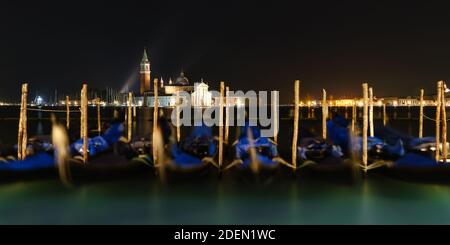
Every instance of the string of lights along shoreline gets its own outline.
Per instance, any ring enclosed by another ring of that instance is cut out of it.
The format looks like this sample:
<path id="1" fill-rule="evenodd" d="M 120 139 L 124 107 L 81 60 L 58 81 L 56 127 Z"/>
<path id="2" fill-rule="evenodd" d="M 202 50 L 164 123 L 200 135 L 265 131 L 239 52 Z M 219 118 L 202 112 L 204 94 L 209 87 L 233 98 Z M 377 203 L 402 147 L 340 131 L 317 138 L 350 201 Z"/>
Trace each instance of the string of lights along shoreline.
<path id="1" fill-rule="evenodd" d="M 159 107 L 172 107 L 176 106 L 177 102 L 176 98 L 177 94 L 184 93 L 190 94 L 192 106 L 203 107 L 208 107 L 214 105 L 217 97 L 214 97 L 210 90 L 209 82 L 202 79 L 198 82 L 191 83 L 182 69 L 179 75 L 173 82 L 171 76 L 166 83 L 162 76 L 159 80 L 158 93 L 158 103 Z M 144 48 L 143 54 L 140 65 L 139 93 L 134 96 L 133 104 L 146 107 L 153 107 L 154 103 L 154 89 L 151 80 L 151 64 L 147 50 Z M 99 97 L 101 106 L 126 106 L 128 101 L 129 85 L 125 91 L 107 87 L 103 90 L 92 90 L 88 91 L 89 104 L 93 105 L 97 103 Z M 44 96 L 37 93 L 30 102 L 30 106 L 64 106 L 68 103 L 73 106 L 80 106 L 80 94 L 70 95 L 70 102 L 65 99 L 67 95 L 59 94 L 56 89 L 53 96 Z M 373 97 L 373 105 L 377 107 L 419 107 L 421 103 L 419 94 L 418 96 L 398 97 Z M 329 107 L 352 107 L 355 103 L 357 107 L 363 107 L 363 98 L 341 98 L 335 99 L 329 98 L 326 102 Z M 321 107 L 323 102 L 318 99 L 299 100 L 299 107 Z M 245 97 L 235 96 L 228 96 L 227 100 L 228 106 L 245 105 Z M 436 106 L 436 94 L 423 95 L 422 106 Z M 0 106 L 20 105 L 16 102 L 6 102 L 0 100 Z M 450 100 L 445 104 L 450 107 Z M 287 105 L 292 107 L 292 103 Z M 239 91 L 239 88 L 234 89 Z"/>

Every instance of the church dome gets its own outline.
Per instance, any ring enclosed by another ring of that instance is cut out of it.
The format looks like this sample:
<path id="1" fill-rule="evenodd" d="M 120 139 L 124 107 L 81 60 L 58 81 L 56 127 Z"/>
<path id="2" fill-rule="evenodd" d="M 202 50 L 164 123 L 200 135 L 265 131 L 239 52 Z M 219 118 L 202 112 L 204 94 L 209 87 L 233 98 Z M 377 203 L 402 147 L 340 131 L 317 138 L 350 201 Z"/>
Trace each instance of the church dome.
<path id="1" fill-rule="evenodd" d="M 182 85 L 184 86 L 189 85 L 189 81 L 185 76 L 183 71 L 182 71 L 179 77 L 176 79 L 175 84 L 176 85 Z"/>

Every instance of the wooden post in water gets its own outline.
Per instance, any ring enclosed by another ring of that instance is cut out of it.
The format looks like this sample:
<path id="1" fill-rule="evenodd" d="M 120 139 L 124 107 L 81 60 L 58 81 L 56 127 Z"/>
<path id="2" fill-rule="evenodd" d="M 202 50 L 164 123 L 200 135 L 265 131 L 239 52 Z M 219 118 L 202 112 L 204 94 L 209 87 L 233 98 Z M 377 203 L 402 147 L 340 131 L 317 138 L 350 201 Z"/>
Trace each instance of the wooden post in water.
<path id="1" fill-rule="evenodd" d="M 299 97 L 300 91 L 300 81 L 295 79 L 294 90 L 294 128 L 292 144 L 292 165 L 294 166 L 294 170 L 296 169 L 297 163 L 297 146 L 298 138 L 299 108 L 299 101 L 300 95 Z"/>
<path id="2" fill-rule="evenodd" d="M 128 121 L 128 105 L 126 110 L 125 108 L 124 119 L 124 121 L 127 125 Z"/>
<path id="3" fill-rule="evenodd" d="M 326 124 L 328 113 L 327 98 L 326 91 L 327 90 L 323 89 L 323 93 L 322 108 L 322 136 L 325 141 L 327 137 L 327 131 Z"/>
<path id="4" fill-rule="evenodd" d="M 419 138 L 422 138 L 423 136 L 423 111 L 424 107 L 423 102 L 424 93 L 424 89 L 421 89 L 420 92 L 420 104 L 419 121 Z"/>
<path id="5" fill-rule="evenodd" d="M 223 113 L 224 115 L 223 106 L 223 102 L 225 86 L 223 81 L 220 82 L 220 87 L 219 110 L 219 151 L 218 162 L 219 168 L 220 170 L 223 162 L 223 138 L 224 134 L 223 129 Z"/>
<path id="6" fill-rule="evenodd" d="M 27 103 L 28 85 L 29 84 L 25 83 L 23 85 L 22 83 L 21 94 L 21 100 L 20 115 L 18 133 L 18 160 L 22 160 L 26 158 L 27 140 Z"/>
<path id="7" fill-rule="evenodd" d="M 81 109 L 81 137 L 83 141 L 83 162 L 87 164 L 88 158 L 88 153 L 89 155 L 88 148 L 88 94 L 87 96 L 88 92 L 87 84 L 83 84 L 83 86 L 81 92 L 81 97 L 80 101 Z"/>
<path id="8" fill-rule="evenodd" d="M 311 115 L 311 105 L 309 101 L 308 104 L 308 118 L 309 120 L 312 116 Z"/>
<path id="9" fill-rule="evenodd" d="M 101 135 L 101 107 L 100 98 L 97 98 L 96 103 L 97 101 L 97 126 L 98 134 Z"/>
<path id="10" fill-rule="evenodd" d="M 177 142 L 180 142 L 181 135 L 180 122 L 180 108 L 179 110 L 180 98 L 178 90 L 176 93 L 176 124 L 177 138 Z"/>
<path id="11" fill-rule="evenodd" d="M 386 109 L 386 105 L 383 101 L 383 125 L 386 126 L 387 124 L 387 116 Z"/>
<path id="12" fill-rule="evenodd" d="M 356 100 L 353 100 L 352 107 L 352 114 L 351 131 L 353 133 L 355 133 L 355 126 L 357 115 L 357 113 Z"/>
<path id="13" fill-rule="evenodd" d="M 70 100 L 69 96 L 66 96 L 66 129 L 68 130 L 70 127 Z"/>
<path id="14" fill-rule="evenodd" d="M 370 130 L 370 137 L 374 137 L 374 124 L 373 119 L 374 121 L 373 114 L 373 89 L 371 86 L 369 89 L 369 114 Z"/>
<path id="15" fill-rule="evenodd" d="M 135 122 L 136 118 L 136 114 L 137 116 L 136 109 L 136 102 L 134 98 L 133 109 L 133 119 Z"/>
<path id="16" fill-rule="evenodd" d="M 364 82 L 362 86 L 363 90 L 363 105 L 364 103 L 363 112 L 363 118 L 362 143 L 362 163 L 364 167 L 364 171 L 367 172 L 368 158 L 368 106 L 369 102 L 368 95 L 368 84 Z"/>
<path id="17" fill-rule="evenodd" d="M 250 168 L 256 175 L 259 171 L 259 165 L 257 160 L 257 156 L 256 149 L 254 143 L 254 139 L 253 132 L 251 127 L 248 127 L 247 130 L 247 137 L 249 144 L 249 153 L 251 161 L 250 164 Z"/>
<path id="18" fill-rule="evenodd" d="M 55 158 L 59 176 L 61 181 L 67 186 L 70 186 L 70 182 L 71 178 L 69 165 L 67 161 L 70 157 L 69 145 L 69 141 L 66 129 L 61 125 L 55 122 L 54 115 L 52 121 L 52 143 L 55 149 L 56 154 Z"/>
<path id="19" fill-rule="evenodd" d="M 274 142 L 277 143 L 278 143 L 278 139 L 279 127 L 278 122 L 279 124 L 279 116 L 278 95 L 278 91 L 276 91 L 277 96 L 272 97 L 272 110 L 274 113 L 272 116 L 274 120 L 273 119 L 274 125 Z"/>
<path id="20" fill-rule="evenodd" d="M 445 94 L 446 86 L 444 82 L 442 82 L 441 91 L 441 95 L 442 115 L 442 157 L 443 163 L 447 163 L 447 130 L 446 105 L 446 101 Z"/>
<path id="21" fill-rule="evenodd" d="M 156 77 L 154 80 L 154 104 L 153 123 L 153 129 L 152 136 L 153 142 L 157 142 L 158 138 L 157 140 L 158 120 L 159 103 L 158 98 L 158 80 Z M 154 163 L 157 163 L 158 148 L 157 147 L 155 144 L 152 144 L 152 148 L 153 156 Z"/>
<path id="22" fill-rule="evenodd" d="M 133 96 L 132 92 L 129 92 L 128 95 L 128 110 L 127 115 L 128 113 L 127 119 L 128 137 L 128 141 L 131 141 L 132 139 L 132 129 L 133 117 L 132 110 L 133 106 L 132 104 Z"/>
<path id="23" fill-rule="evenodd" d="M 225 137 L 224 141 L 227 145 L 229 141 L 229 122 L 230 118 L 229 111 L 229 96 L 229 88 L 230 87 L 226 86 L 225 95 Z"/>
<path id="24" fill-rule="evenodd" d="M 84 131 L 83 126 L 84 128 L 83 121 L 83 93 L 84 87 L 83 85 L 81 90 L 80 97 L 79 105 L 80 115 L 80 138 L 83 138 Z"/>
<path id="25" fill-rule="evenodd" d="M 436 161 L 439 161 L 440 159 L 440 119 L 441 111 L 440 113 L 441 107 L 441 95 L 442 95 L 441 91 L 442 85 L 442 81 L 438 81 L 437 84 L 437 93 L 436 112 L 436 136 L 435 134 L 436 141 L 436 148 L 435 155 Z"/>

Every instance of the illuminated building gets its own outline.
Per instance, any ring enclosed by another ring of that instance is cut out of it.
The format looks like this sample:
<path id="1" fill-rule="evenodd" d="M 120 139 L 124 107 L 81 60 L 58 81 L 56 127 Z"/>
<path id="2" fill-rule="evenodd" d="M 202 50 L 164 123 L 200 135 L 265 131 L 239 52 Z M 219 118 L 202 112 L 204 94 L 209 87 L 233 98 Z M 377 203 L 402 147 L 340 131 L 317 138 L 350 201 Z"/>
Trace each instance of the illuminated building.
<path id="1" fill-rule="evenodd" d="M 191 99 L 193 107 L 194 106 L 200 107 L 211 106 L 212 104 L 212 93 L 208 91 L 209 86 L 203 82 L 203 79 L 200 83 L 196 83 L 194 86 L 194 91 L 191 95 Z"/>
<path id="2" fill-rule="evenodd" d="M 150 83 L 151 76 L 150 63 L 147 55 L 147 51 L 148 50 L 144 49 L 144 53 L 141 61 L 140 68 L 140 95 L 144 96 L 143 95 L 151 90 Z"/>

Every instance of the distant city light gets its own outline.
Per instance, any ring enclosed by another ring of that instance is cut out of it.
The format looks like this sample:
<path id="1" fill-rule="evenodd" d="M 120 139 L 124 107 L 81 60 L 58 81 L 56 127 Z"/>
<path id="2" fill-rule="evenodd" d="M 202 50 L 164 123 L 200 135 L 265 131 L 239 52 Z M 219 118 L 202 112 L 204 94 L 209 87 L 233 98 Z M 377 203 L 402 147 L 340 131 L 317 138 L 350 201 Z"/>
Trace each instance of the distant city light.
<path id="1" fill-rule="evenodd" d="M 41 105 L 45 102 L 44 101 L 42 97 L 41 96 L 37 96 L 35 100 L 36 105 L 40 106 Z"/>

